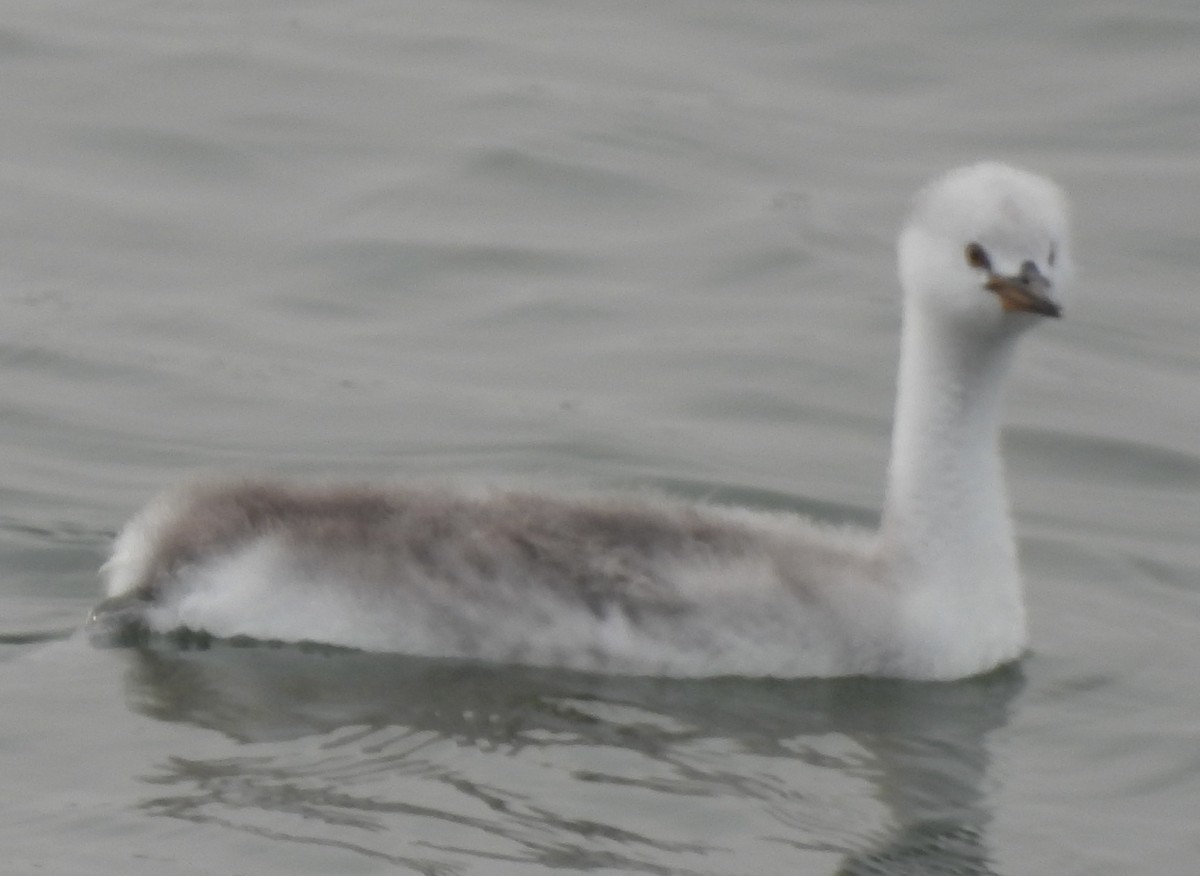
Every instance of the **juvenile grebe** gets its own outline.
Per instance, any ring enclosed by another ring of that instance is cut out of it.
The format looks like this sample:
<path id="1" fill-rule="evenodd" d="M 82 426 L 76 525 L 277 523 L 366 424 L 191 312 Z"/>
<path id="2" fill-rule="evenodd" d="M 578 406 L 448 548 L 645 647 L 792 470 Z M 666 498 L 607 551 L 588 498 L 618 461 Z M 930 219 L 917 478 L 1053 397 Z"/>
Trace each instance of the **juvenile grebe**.
<path id="1" fill-rule="evenodd" d="M 469 493 L 435 489 L 318 488 L 249 481 L 189 485 L 156 498 L 125 526 L 104 569 L 108 596 L 88 618 L 93 633 L 196 631 L 213 636 L 327 643 L 364 649 L 635 674 L 821 676 L 863 674 L 946 680 L 976 674 L 1018 657 L 1026 646 L 1025 610 L 998 446 L 1002 389 L 1018 336 L 1044 316 L 1056 317 L 1071 271 L 1066 204 L 1057 185 L 1000 163 L 982 163 L 953 171 L 922 190 L 899 240 L 899 272 L 904 293 L 902 342 L 887 498 L 879 532 L 820 527 L 799 516 L 641 497 L 571 497 L 507 491 Z"/>

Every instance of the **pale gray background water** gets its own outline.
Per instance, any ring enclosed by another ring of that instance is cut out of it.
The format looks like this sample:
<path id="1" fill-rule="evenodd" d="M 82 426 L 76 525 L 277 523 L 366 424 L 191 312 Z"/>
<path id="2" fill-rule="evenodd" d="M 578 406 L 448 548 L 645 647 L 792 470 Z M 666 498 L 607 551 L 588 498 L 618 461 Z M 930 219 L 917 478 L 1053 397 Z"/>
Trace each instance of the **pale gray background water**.
<path id="1" fill-rule="evenodd" d="M 818 873 L 1195 874 L 1200 850 L 1200 446 L 1200 245 L 1200 10 L 1195 3 L 537 2 L 24 2 L 0 2 L 0 868 L 5 873 L 813 874 Z M 227 469 L 363 479 L 429 477 L 653 487 L 870 522 L 880 502 L 899 325 L 891 243 L 911 191 L 941 169 L 990 155 L 1055 176 L 1075 202 L 1081 282 L 1061 321 L 1028 338 L 1010 398 L 1009 467 L 1029 588 L 1034 650 L 1019 670 L 959 684 L 633 681 L 266 648 L 144 653 L 93 650 L 73 634 L 98 593 L 95 572 L 113 531 L 149 494 L 191 472 Z"/>

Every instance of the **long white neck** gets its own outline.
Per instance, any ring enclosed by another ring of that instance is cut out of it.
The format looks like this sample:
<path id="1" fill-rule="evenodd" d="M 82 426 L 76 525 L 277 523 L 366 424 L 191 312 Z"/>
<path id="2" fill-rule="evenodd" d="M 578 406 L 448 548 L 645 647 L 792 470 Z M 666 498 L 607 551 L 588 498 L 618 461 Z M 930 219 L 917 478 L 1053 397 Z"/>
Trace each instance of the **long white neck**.
<path id="1" fill-rule="evenodd" d="M 927 571 L 944 569 L 947 564 L 973 558 L 971 566 L 977 570 L 981 561 L 1014 561 L 1013 538 L 1004 486 L 999 434 L 1004 380 L 1016 342 L 1016 333 L 983 340 L 952 331 L 917 311 L 905 312 L 887 497 L 882 530 L 887 542 Z"/>
<path id="2" fill-rule="evenodd" d="M 1016 341 L 1016 333 L 985 337 L 964 335 L 911 307 L 905 311 L 891 461 L 880 545 L 894 582 L 910 611 L 903 637 L 926 640 L 925 648 L 938 665 L 930 670 L 936 674 L 953 664 L 955 670 L 1022 648 L 1025 637 L 1025 620 L 1012 527 L 1004 487 L 999 435 L 1003 385 Z M 951 653 L 939 654 L 934 641 L 945 638 Z"/>

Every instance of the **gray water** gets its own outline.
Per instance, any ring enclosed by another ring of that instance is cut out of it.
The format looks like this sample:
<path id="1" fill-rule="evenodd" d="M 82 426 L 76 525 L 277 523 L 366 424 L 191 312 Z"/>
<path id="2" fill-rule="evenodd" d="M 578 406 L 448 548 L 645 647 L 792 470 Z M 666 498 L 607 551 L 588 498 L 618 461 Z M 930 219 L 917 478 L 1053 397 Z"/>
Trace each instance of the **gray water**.
<path id="1" fill-rule="evenodd" d="M 558 872 L 677 874 L 1195 874 L 1200 853 L 1200 539 L 1200 299 L 1193 280 L 1200 270 L 1200 11 L 1194 3 L 702 2 L 87 2 L 20 0 L 0 8 L 0 872 L 105 874 L 318 873 L 532 874 Z M 870 524 L 881 501 L 899 327 L 891 242 L 911 192 L 936 172 L 978 157 L 998 157 L 1056 177 L 1075 201 L 1080 282 L 1063 319 L 1028 337 L 1011 391 L 1006 446 L 1032 617 L 1033 652 L 1016 668 L 962 683 L 635 680 L 288 648 L 94 650 L 78 635 L 111 534 L 155 490 L 201 471 L 241 471 L 362 480 L 417 478 L 656 489 Z"/>

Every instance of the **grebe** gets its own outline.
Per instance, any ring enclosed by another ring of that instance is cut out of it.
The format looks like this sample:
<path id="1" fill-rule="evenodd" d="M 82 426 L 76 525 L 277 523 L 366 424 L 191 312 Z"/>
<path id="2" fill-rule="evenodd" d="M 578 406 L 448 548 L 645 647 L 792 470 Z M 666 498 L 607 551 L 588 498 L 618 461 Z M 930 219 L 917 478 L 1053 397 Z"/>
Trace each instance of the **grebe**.
<path id="1" fill-rule="evenodd" d="M 187 485 L 154 499 L 123 528 L 103 569 L 108 597 L 91 614 L 88 627 L 101 639 L 132 630 L 151 634 L 187 630 L 218 637 L 318 642 L 355 648 L 634 674 L 815 676 L 866 675 L 945 680 L 977 674 L 1020 656 L 1027 642 L 1024 601 L 998 446 L 1002 393 L 1017 338 L 1043 317 L 1059 317 L 1062 291 L 1071 278 L 1067 209 L 1060 188 L 1044 178 L 995 162 L 954 169 L 919 192 L 898 243 L 903 319 L 897 398 L 885 507 L 878 532 L 819 526 L 800 516 L 636 496 L 559 496 L 513 491 L 298 486 L 248 480 Z"/>

